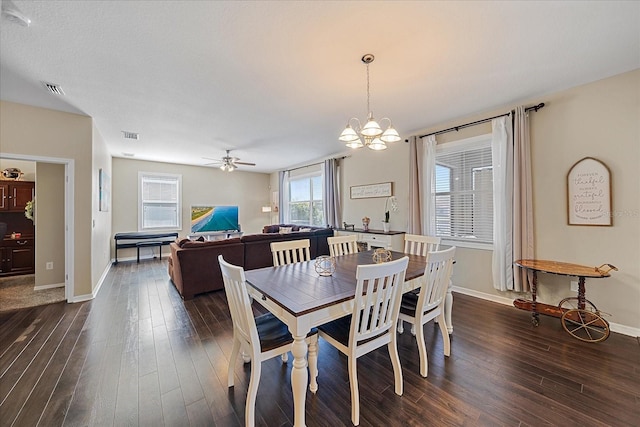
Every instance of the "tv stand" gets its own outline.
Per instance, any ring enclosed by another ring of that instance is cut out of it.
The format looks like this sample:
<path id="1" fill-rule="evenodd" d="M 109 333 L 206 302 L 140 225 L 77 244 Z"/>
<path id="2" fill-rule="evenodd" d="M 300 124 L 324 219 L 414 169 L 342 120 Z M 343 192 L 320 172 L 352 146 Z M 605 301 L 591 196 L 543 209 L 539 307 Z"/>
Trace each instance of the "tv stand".
<path id="1" fill-rule="evenodd" d="M 223 240 L 233 238 L 237 238 L 242 237 L 243 233 L 242 231 L 234 230 L 227 230 L 229 231 L 211 232 L 206 232 L 202 233 L 190 234 L 187 237 L 191 240 L 195 240 L 199 238 L 199 237 L 203 237 L 207 241 Z"/>

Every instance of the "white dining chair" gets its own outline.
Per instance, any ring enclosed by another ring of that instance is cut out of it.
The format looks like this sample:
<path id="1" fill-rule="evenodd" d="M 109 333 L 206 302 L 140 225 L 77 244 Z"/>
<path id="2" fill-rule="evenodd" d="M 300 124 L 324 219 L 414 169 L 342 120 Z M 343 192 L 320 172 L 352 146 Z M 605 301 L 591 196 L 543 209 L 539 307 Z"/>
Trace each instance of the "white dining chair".
<path id="1" fill-rule="evenodd" d="M 431 252 L 427 253 L 427 263 L 424 274 L 422 285 L 418 294 L 409 292 L 403 295 L 399 316 L 399 322 L 406 321 L 416 326 L 416 337 L 420 358 L 420 374 L 426 378 L 428 371 L 428 364 L 423 325 L 433 319 L 437 318 L 444 345 L 444 356 L 450 356 L 450 340 L 446 326 L 444 310 L 445 298 L 449 284 L 456 247 L 455 246 L 442 251 Z"/>
<path id="2" fill-rule="evenodd" d="M 356 253 L 358 252 L 357 243 L 357 235 L 351 234 L 352 235 L 338 236 L 328 237 L 327 239 L 328 247 L 329 245 L 330 256 L 337 256 Z"/>
<path id="3" fill-rule="evenodd" d="M 357 375 L 357 358 L 366 354 L 386 344 L 391 358 L 395 380 L 395 393 L 401 396 L 403 392 L 402 372 L 397 349 L 397 337 L 395 330 L 400 305 L 402 288 L 408 263 L 408 256 L 386 263 L 357 266 L 356 275 L 357 282 L 352 314 L 322 325 L 318 327 L 320 336 L 342 353 L 347 355 L 352 407 L 351 418 L 354 425 L 359 425 L 360 416 L 359 393 Z"/>
<path id="4" fill-rule="evenodd" d="M 423 235 L 405 234 L 404 237 L 404 253 L 413 254 L 415 255 L 426 256 L 428 252 L 437 251 L 441 241 L 441 237 Z"/>
<path id="5" fill-rule="evenodd" d="M 310 259 L 310 239 L 299 239 L 301 240 L 296 240 L 277 242 L 272 242 L 270 245 L 272 253 L 274 266 L 279 266 L 298 262 L 309 261 Z"/>
<path id="6" fill-rule="evenodd" d="M 441 240 L 440 237 L 424 235 L 408 234 L 404 234 L 404 253 L 422 256 L 426 256 L 429 251 L 438 251 Z M 397 329 L 398 333 L 404 333 L 404 327 L 403 323 L 400 319 L 398 322 Z M 416 332 L 415 325 L 411 325 L 411 334 L 415 336 Z M 412 291 L 417 294 L 418 290 Z"/>
<path id="7" fill-rule="evenodd" d="M 234 386 L 234 375 L 235 367 L 241 348 L 249 354 L 251 362 L 251 372 L 245 410 L 245 426 L 255 426 L 255 405 L 257 392 L 261 374 L 261 362 L 285 354 L 290 351 L 293 340 L 287 326 L 271 313 L 254 317 L 251 306 L 251 301 L 247 292 L 244 268 L 227 263 L 220 254 L 218 260 L 222 273 L 225 291 L 231 315 L 233 326 L 233 345 L 228 367 L 228 387 Z M 312 392 L 317 391 L 317 360 L 318 348 L 317 344 L 318 336 L 317 329 L 313 328 L 307 337 L 310 382 L 309 387 Z"/>

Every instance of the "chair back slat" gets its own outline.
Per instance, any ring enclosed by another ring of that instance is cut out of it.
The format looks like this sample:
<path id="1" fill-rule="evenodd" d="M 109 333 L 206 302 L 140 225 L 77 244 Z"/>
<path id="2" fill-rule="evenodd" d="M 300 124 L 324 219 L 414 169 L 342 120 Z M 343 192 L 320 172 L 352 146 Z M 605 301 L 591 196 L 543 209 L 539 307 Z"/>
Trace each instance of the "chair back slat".
<path id="1" fill-rule="evenodd" d="M 357 243 L 357 236 L 354 234 L 350 235 L 340 236 L 327 237 L 327 242 L 329 246 L 330 256 L 338 256 L 342 255 L 351 254 L 358 252 Z"/>
<path id="2" fill-rule="evenodd" d="M 227 263 L 220 254 L 218 259 L 222 273 L 225 291 L 232 319 L 233 327 L 239 336 L 249 344 L 256 343 L 259 347 L 259 339 L 255 322 L 251 306 L 251 301 L 248 294 L 246 286 L 244 268 Z"/>
<path id="3" fill-rule="evenodd" d="M 404 252 L 410 254 L 423 256 L 427 256 L 427 252 L 439 251 L 439 245 L 441 241 L 440 237 L 420 235 L 409 234 L 405 234 L 404 240 L 405 238 Z"/>
<path id="4" fill-rule="evenodd" d="M 358 265 L 356 273 L 357 282 L 349 345 L 355 345 L 359 342 L 372 338 L 387 332 L 395 326 L 398 316 L 401 298 L 401 292 L 408 263 L 408 257 L 385 263 L 368 265 Z"/>
<path id="5" fill-rule="evenodd" d="M 442 251 L 428 252 L 427 257 L 427 264 L 425 268 L 424 279 L 418 300 L 418 307 L 423 307 L 423 312 L 428 311 L 440 305 L 444 299 L 449 285 L 455 253 L 456 247 L 452 247 Z"/>
<path id="6" fill-rule="evenodd" d="M 273 265 L 277 267 L 278 266 L 310 260 L 310 239 L 299 239 L 301 240 L 296 240 L 280 242 L 273 242 L 270 244 L 273 260 Z"/>

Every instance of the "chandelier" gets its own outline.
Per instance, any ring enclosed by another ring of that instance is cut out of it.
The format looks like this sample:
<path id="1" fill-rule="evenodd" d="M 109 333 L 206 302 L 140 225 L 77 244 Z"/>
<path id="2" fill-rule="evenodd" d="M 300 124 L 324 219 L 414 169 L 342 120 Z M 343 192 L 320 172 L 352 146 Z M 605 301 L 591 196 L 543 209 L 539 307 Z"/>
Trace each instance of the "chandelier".
<path id="1" fill-rule="evenodd" d="M 386 143 L 396 142 L 401 139 L 398 133 L 393 127 L 390 119 L 386 118 L 381 119 L 381 122 L 385 120 L 389 122 L 388 127 L 384 132 L 373 116 L 370 106 L 369 64 L 374 61 L 374 55 L 370 54 L 365 54 L 361 59 L 366 66 L 367 80 L 367 107 L 368 117 L 364 126 L 361 126 L 361 122 L 356 118 L 350 118 L 338 140 L 345 142 L 348 147 L 353 148 L 359 148 L 365 146 L 373 150 L 383 150 L 387 148 Z M 355 120 L 355 127 L 351 126 Z"/>

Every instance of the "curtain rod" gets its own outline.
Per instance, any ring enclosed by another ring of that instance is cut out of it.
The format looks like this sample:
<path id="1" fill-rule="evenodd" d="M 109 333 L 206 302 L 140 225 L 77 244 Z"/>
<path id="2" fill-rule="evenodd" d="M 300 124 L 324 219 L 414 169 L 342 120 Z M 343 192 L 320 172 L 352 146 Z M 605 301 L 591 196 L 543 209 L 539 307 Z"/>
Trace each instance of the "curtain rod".
<path id="1" fill-rule="evenodd" d="M 453 131 L 457 131 L 464 128 L 476 125 L 483 123 L 488 122 L 494 119 L 506 116 L 513 113 L 513 109 L 512 111 L 492 117 L 472 122 L 442 130 L 435 132 L 429 133 L 424 135 L 420 135 L 419 138 L 423 138 L 427 136 L 444 134 Z M 524 108 L 526 112 L 533 110 L 537 112 L 537 111 L 546 105 L 543 103 L 536 104 L 538 105 Z"/>
<path id="2" fill-rule="evenodd" d="M 311 166 L 320 165 L 324 163 L 324 161 L 320 162 L 319 162 L 306 165 L 293 168 L 289 169 L 283 170 L 283 172 L 289 172 L 301 169 L 306 168 Z M 342 156 L 334 158 L 330 158 L 330 159 L 337 160 L 341 160 L 346 158 L 350 156 Z"/>

